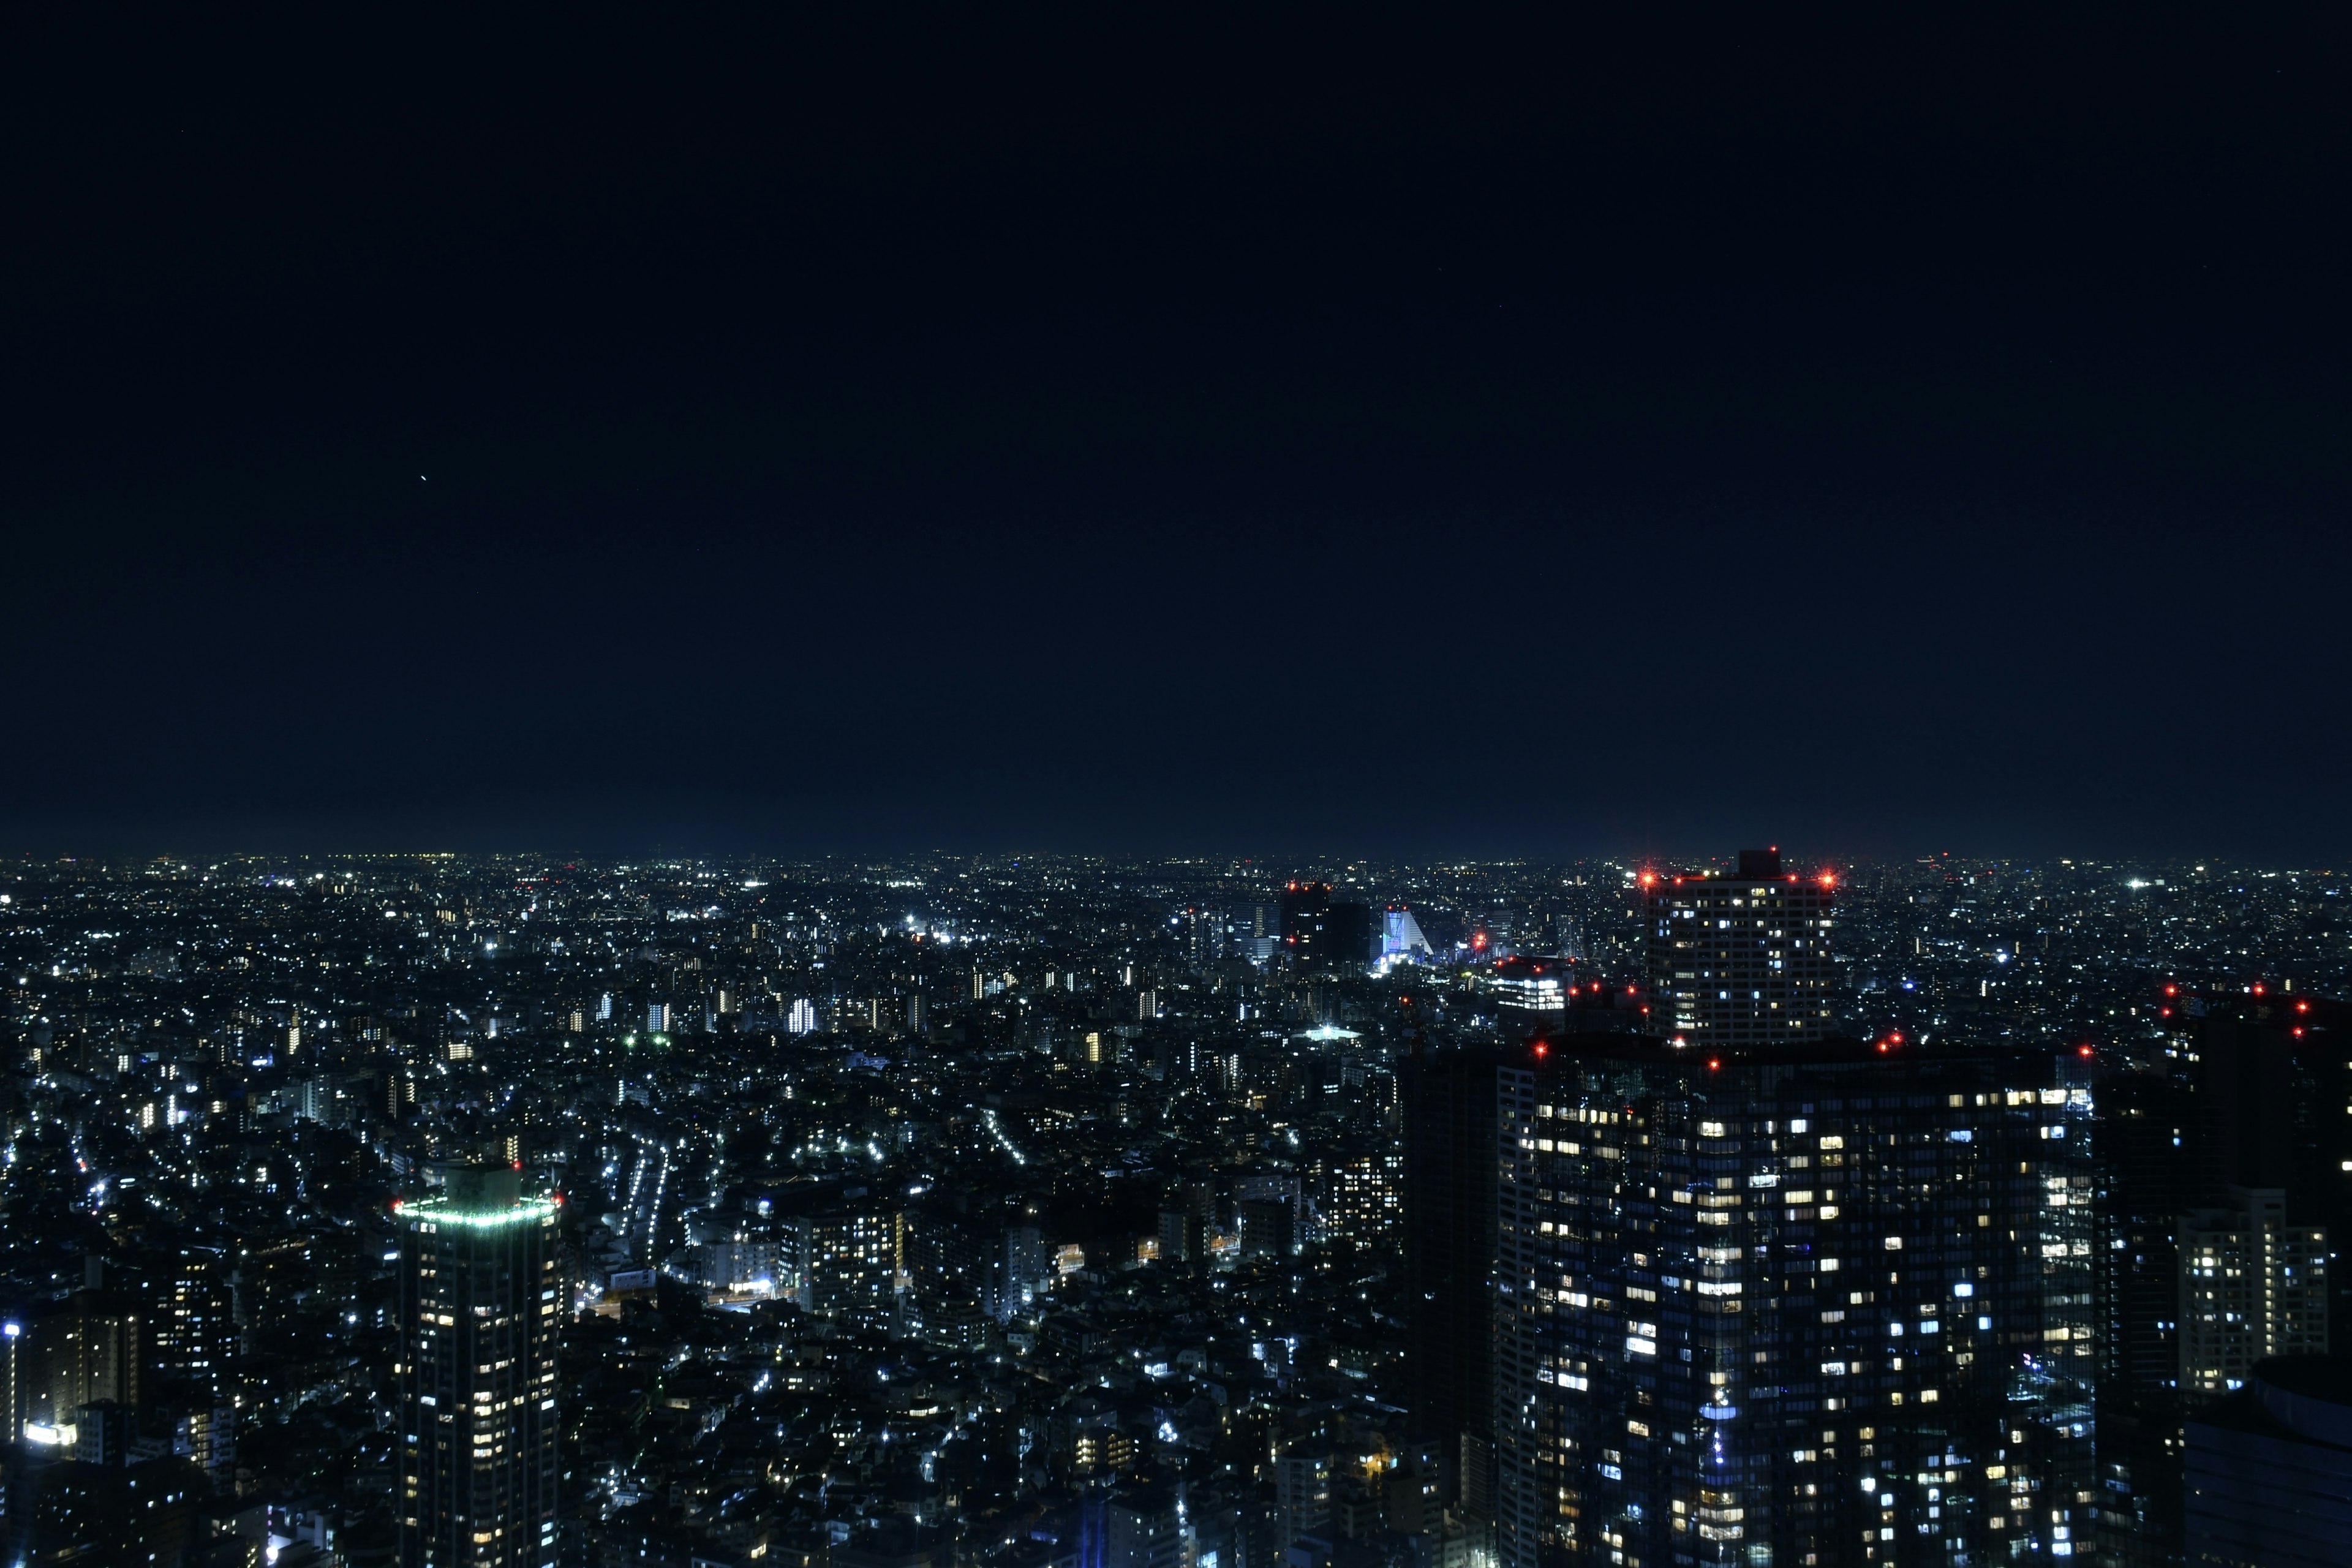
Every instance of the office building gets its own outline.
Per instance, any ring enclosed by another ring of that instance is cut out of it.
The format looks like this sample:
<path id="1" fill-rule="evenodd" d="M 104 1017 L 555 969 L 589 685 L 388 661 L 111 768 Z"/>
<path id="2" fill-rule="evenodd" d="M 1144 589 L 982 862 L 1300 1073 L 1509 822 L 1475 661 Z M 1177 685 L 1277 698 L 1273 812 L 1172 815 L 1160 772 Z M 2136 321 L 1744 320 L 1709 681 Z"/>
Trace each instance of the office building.
<path id="1" fill-rule="evenodd" d="M 1499 961 L 1478 976 L 1480 989 L 1494 1000 L 1507 1017 L 1506 1024 L 1517 1026 L 1556 1020 L 1567 1011 L 1570 988 L 1576 983 L 1570 967 L 1558 960 L 1514 956 Z"/>
<path id="2" fill-rule="evenodd" d="M 401 1568 L 554 1568 L 559 1456 L 557 1355 L 562 1311 L 555 1247 L 556 1201 L 521 1193 L 520 1174 L 508 1168 L 454 1170 L 444 1195 L 401 1205 L 397 1495 Z"/>
<path id="3" fill-rule="evenodd" d="M 1499 1072 L 1499 1245 L 1496 1361 L 1497 1551 L 1506 1568 L 1556 1563 L 1834 1564 L 2070 1556 L 2094 1540 L 2091 1388 L 2096 1364 L 2087 1090 L 2073 1080 L 2073 1058 L 1987 1053 L 1919 1058 L 1853 1040 L 1716 1053 L 1629 1037 L 1565 1036 Z"/>
<path id="4" fill-rule="evenodd" d="M 1735 874 L 1652 875 L 1645 879 L 1647 969 L 1660 1030 L 1699 1049 L 1801 1044 L 1823 1037 L 1833 1028 L 1837 982 L 1830 951 L 1834 878 L 1826 874 L 1806 878 L 1782 872 L 1778 849 L 1740 850 Z"/>

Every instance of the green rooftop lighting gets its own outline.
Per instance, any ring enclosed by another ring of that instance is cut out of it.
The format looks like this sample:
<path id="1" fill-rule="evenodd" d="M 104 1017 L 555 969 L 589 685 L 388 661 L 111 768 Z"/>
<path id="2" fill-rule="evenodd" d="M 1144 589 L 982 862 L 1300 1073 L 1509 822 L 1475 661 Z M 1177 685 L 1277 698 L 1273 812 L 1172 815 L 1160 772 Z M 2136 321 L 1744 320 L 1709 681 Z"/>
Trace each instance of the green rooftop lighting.
<path id="1" fill-rule="evenodd" d="M 404 1222 L 455 1225 L 478 1229 L 494 1229 L 537 1223 L 555 1215 L 560 1201 L 551 1198 L 522 1198 L 510 1207 L 496 1209 L 470 1208 L 446 1197 L 394 1203 L 394 1212 Z"/>

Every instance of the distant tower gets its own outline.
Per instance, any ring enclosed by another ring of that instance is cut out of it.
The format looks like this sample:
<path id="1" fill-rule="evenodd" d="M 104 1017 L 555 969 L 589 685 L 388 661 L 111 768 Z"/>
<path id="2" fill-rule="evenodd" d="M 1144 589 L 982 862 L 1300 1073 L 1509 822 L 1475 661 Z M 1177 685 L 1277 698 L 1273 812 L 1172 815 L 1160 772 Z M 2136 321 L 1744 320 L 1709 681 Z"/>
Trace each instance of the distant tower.
<path id="1" fill-rule="evenodd" d="M 1691 1047 L 1738 1047 L 1809 1043 L 1831 1032 L 1836 984 L 1828 944 L 1833 902 L 1833 878 L 1784 875 L 1776 849 L 1740 850 L 1736 875 L 1709 873 L 1645 878 L 1649 979 L 1664 1029 Z"/>
<path id="2" fill-rule="evenodd" d="M 1281 939 L 1294 966 L 1309 971 L 1361 971 L 1373 958 L 1371 911 L 1367 904 L 1333 900 L 1331 887 L 1320 881 L 1289 883 L 1281 896 Z"/>
<path id="3" fill-rule="evenodd" d="M 1425 958 L 1431 956 L 1432 950 L 1412 912 L 1409 909 L 1392 908 L 1384 911 L 1381 952 L 1384 958 L 1400 959 Z"/>
<path id="4" fill-rule="evenodd" d="M 554 1568 L 559 1432 L 555 1375 L 561 1309 L 554 1248 L 557 1204 L 521 1194 L 519 1173 L 495 1168 L 452 1172 L 446 1196 L 402 1205 L 401 1298 L 402 1361 L 396 1370 L 400 1409 L 400 1558 L 402 1568 Z"/>

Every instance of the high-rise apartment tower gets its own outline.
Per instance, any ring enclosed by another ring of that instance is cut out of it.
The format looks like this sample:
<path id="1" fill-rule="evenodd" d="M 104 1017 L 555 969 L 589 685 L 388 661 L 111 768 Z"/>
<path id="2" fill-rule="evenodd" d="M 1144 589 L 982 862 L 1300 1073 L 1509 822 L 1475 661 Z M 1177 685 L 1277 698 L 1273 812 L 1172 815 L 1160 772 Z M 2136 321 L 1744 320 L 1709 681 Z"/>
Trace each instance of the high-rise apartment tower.
<path id="1" fill-rule="evenodd" d="M 445 1195 L 401 1205 L 401 1361 L 398 1366 L 400 1558 L 403 1568 L 555 1568 L 558 1467 L 557 1356 L 562 1304 L 555 1249 L 556 1200 L 522 1194 L 519 1172 L 494 1168 L 453 1171 Z"/>
<path id="2" fill-rule="evenodd" d="M 2094 1540 L 2091 1383 L 2096 1365 L 2087 1090 L 2072 1080 L 2074 1058 L 1987 1053 L 1919 1058 L 1853 1039 L 1734 1054 L 1631 1037 L 1564 1036 L 1499 1075 L 1500 1227 L 1495 1352 L 1497 1556 L 1506 1568 L 1584 1563 L 1617 1565 L 1969 1563 L 2072 1557 Z"/>
<path id="3" fill-rule="evenodd" d="M 1737 874 L 1647 875 L 1644 879 L 1649 974 L 1659 1028 L 1696 1048 L 1800 1044 L 1823 1037 L 1832 1028 L 1836 980 L 1829 949 L 1835 879 L 1827 874 L 1806 878 L 1782 873 L 1778 849 L 1739 851 Z"/>

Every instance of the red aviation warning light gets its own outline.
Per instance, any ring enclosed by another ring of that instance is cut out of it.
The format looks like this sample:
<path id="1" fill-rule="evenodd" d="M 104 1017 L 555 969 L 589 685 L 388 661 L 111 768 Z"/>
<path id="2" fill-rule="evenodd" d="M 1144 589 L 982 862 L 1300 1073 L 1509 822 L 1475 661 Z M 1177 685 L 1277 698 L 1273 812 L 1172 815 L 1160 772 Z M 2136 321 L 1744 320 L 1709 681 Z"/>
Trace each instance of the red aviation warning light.
<path id="1" fill-rule="evenodd" d="M 1538 1040 L 1533 1047 L 1533 1054 L 1538 1059 L 1543 1059 L 1548 1056 L 1549 1050 L 1548 1042 Z"/>
<path id="2" fill-rule="evenodd" d="M 2084 1044 L 2078 1047 L 2078 1056 L 2084 1058 L 2092 1058 L 2095 1053 L 2093 1046 L 2089 1044 Z"/>

